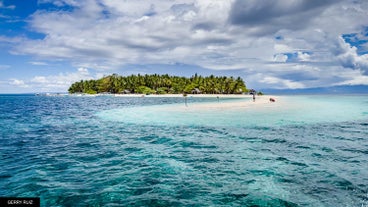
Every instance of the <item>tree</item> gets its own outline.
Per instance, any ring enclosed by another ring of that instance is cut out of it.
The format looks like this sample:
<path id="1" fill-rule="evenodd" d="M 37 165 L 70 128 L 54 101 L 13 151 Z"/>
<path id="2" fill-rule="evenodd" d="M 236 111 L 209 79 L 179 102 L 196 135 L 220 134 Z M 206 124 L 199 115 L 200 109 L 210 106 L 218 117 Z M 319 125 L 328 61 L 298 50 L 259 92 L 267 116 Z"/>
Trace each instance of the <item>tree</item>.
<path id="1" fill-rule="evenodd" d="M 151 94 L 156 92 L 156 91 L 146 86 L 140 86 L 136 88 L 135 92 L 141 94 L 148 94 L 146 95 Z"/>

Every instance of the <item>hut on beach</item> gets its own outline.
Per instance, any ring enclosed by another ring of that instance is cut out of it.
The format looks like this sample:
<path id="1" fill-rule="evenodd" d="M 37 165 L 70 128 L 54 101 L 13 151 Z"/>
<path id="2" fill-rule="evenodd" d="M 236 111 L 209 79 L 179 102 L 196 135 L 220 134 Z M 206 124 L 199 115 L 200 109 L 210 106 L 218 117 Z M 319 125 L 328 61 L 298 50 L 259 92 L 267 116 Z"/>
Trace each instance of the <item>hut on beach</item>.
<path id="1" fill-rule="evenodd" d="M 193 93 L 191 94 L 201 94 L 201 92 L 198 88 L 194 88 L 191 92 Z"/>
<path id="2" fill-rule="evenodd" d="M 130 91 L 126 89 L 121 92 L 124 94 L 131 94 L 131 91 Z"/>

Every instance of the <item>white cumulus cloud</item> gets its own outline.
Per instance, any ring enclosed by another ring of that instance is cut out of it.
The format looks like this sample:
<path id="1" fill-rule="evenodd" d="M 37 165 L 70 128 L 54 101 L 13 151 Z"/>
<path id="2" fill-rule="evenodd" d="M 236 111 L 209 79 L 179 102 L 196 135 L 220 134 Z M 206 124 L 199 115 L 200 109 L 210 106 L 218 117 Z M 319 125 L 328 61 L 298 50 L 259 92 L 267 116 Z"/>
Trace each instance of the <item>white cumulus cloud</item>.
<path id="1" fill-rule="evenodd" d="M 336 52 L 338 59 L 344 67 L 361 70 L 365 73 L 368 74 L 368 54 L 360 55 L 358 55 L 357 50 L 357 48 L 347 43 L 340 37 L 338 40 L 337 48 Z"/>
<path id="2" fill-rule="evenodd" d="M 10 79 L 10 83 L 9 84 L 14 86 L 17 87 L 23 88 L 27 88 L 30 86 L 26 84 L 23 80 L 15 79 Z"/>
<path id="3" fill-rule="evenodd" d="M 288 58 L 288 56 L 283 54 L 276 54 L 273 59 L 273 61 L 278 62 L 286 62 Z"/>
<path id="4" fill-rule="evenodd" d="M 9 84 L 15 87 L 22 88 L 27 88 L 33 91 L 27 91 L 30 92 L 66 92 L 72 83 L 82 80 L 88 80 L 98 78 L 102 75 L 94 75 L 90 74 L 87 68 L 78 68 L 76 72 L 72 72 L 60 73 L 56 75 L 40 76 L 35 76 L 29 79 L 13 79 L 15 78 L 9 80 Z"/>
<path id="5" fill-rule="evenodd" d="M 275 88 L 288 88 L 292 89 L 305 88 L 305 86 L 301 83 L 286 79 L 282 79 L 277 77 L 267 76 L 259 80 L 261 83 L 265 83 L 270 85 L 274 85 Z"/>

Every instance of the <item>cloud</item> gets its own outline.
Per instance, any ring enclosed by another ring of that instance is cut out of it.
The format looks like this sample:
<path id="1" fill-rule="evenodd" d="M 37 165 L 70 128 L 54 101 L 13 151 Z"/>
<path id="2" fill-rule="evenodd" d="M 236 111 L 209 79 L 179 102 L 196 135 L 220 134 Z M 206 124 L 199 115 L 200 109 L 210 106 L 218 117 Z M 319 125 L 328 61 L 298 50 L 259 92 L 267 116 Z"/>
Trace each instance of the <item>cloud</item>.
<path id="1" fill-rule="evenodd" d="M 0 65 L 0 70 L 4 70 L 10 68 L 10 65 Z"/>
<path id="2" fill-rule="evenodd" d="M 30 61 L 32 62 L 28 62 L 33 65 L 44 66 L 48 65 L 49 64 L 45 62 L 35 61 Z"/>
<path id="3" fill-rule="evenodd" d="M 27 80 L 13 79 L 15 78 L 9 80 L 8 84 L 14 87 L 21 88 L 27 88 L 28 90 L 32 90 L 32 92 L 65 92 L 69 88 L 72 83 L 82 80 L 88 80 L 98 78 L 101 76 L 99 75 L 92 75 L 87 68 L 78 68 L 76 72 L 60 73 L 58 75 L 40 76 L 35 76 Z"/>
<path id="4" fill-rule="evenodd" d="M 24 42 L 24 41 L 28 41 L 29 40 L 22 37 L 9 37 L 1 35 L 0 36 L 0 43 L 14 44 L 18 44 Z"/>
<path id="5" fill-rule="evenodd" d="M 29 85 L 31 83 L 34 88 L 38 88 L 42 91 L 67 91 L 71 84 L 78 81 L 83 80 L 87 80 L 96 78 L 90 74 L 87 68 L 79 68 L 78 67 L 77 72 L 69 73 L 61 73 L 57 75 L 45 76 L 36 76 L 29 81 Z"/>
<path id="6" fill-rule="evenodd" d="M 14 5 L 5 6 L 3 2 L 4 1 L 0 1 L 0 9 L 11 9 L 12 10 L 16 8 Z"/>
<path id="7" fill-rule="evenodd" d="M 352 80 L 352 77 L 344 75 L 346 70 L 359 70 L 366 71 L 366 56 L 358 54 L 354 47 L 335 41 L 344 34 L 358 33 L 357 39 L 367 38 L 364 32 L 368 25 L 367 16 L 368 2 L 352 0 L 323 0 L 319 1 L 297 0 L 281 0 L 277 1 L 257 0 L 242 1 L 236 0 L 130 0 L 123 1 L 112 0 L 41 0 L 39 4 L 51 4 L 57 8 L 38 10 L 28 18 L 28 29 L 46 36 L 41 39 L 0 37 L 0 41 L 13 45 L 12 54 L 30 55 L 39 61 L 32 64 L 53 61 L 70 62 L 72 66 L 102 71 L 123 68 L 127 65 L 152 65 L 159 64 L 163 65 L 186 64 L 214 70 L 235 70 L 244 71 L 244 79 L 253 85 L 279 87 L 301 87 L 318 86 Z M 63 73 L 60 78 L 69 75 Z M 79 75 L 84 71 L 78 71 Z"/>
<path id="8" fill-rule="evenodd" d="M 278 78 L 279 77 L 268 76 L 266 76 L 259 80 L 260 83 L 265 83 L 265 84 L 274 86 L 274 88 L 286 88 L 295 89 L 304 88 L 306 87 L 304 84 L 290 80 Z"/>
<path id="9" fill-rule="evenodd" d="M 298 60 L 303 62 L 304 61 L 310 61 L 311 56 L 307 53 L 305 53 L 298 51 L 297 54 Z"/>
<path id="10" fill-rule="evenodd" d="M 231 24 L 244 26 L 253 28 L 252 32 L 256 35 L 264 35 L 277 32 L 282 29 L 297 30 L 305 28 L 312 21 L 317 17 L 328 7 L 339 2 L 335 0 L 323 0 L 319 1 L 299 0 L 280 0 L 276 1 L 260 0 L 252 0 L 248 1 L 236 0 L 232 7 L 229 18 Z"/>
<path id="11" fill-rule="evenodd" d="M 339 82 L 333 85 L 367 85 L 368 81 L 368 75 L 365 75 L 361 72 L 363 71 L 355 70 L 348 70 L 350 71 L 346 71 L 344 74 L 346 80 Z"/>
<path id="12" fill-rule="evenodd" d="M 59 7 L 65 6 L 68 5 L 76 6 L 78 5 L 78 1 L 72 0 L 38 0 L 39 5 L 40 4 L 44 4 L 48 3 L 53 4 Z"/>
<path id="13" fill-rule="evenodd" d="M 75 66 L 101 67 L 98 69 L 115 68 L 125 64 L 146 63 L 165 64 L 171 62 L 185 62 L 193 64 L 203 64 L 208 61 L 200 60 L 195 56 L 205 54 L 210 56 L 214 53 L 205 49 L 207 46 L 232 44 L 232 35 L 219 30 L 215 30 L 214 26 L 218 25 L 220 21 L 225 23 L 227 18 L 226 11 L 230 9 L 231 1 L 190 1 L 184 0 L 174 1 L 151 1 L 147 4 L 135 1 L 89 1 L 72 2 L 69 6 L 75 6 L 74 12 L 48 11 L 39 11 L 32 16 L 31 27 L 38 32 L 46 34 L 46 38 L 42 40 L 26 40 L 15 49 L 20 54 L 32 54 L 44 59 L 49 58 L 60 60 L 68 60 L 73 62 Z M 187 47 L 193 52 L 182 54 Z M 69 2 L 63 1 L 63 5 Z M 197 54 L 192 51 L 197 50 Z"/>
<path id="14" fill-rule="evenodd" d="M 335 50 L 338 59 L 344 67 L 355 69 L 362 70 L 364 74 L 368 74 L 368 54 L 360 55 L 357 54 L 357 48 L 345 42 L 343 38 L 339 37 L 337 42 L 336 51 Z"/>
<path id="15" fill-rule="evenodd" d="M 273 59 L 273 61 L 278 62 L 286 62 L 288 58 L 288 56 L 283 54 L 276 54 Z"/>
<path id="16" fill-rule="evenodd" d="M 80 68 L 77 69 L 79 73 L 85 75 L 89 75 L 89 72 L 87 68 L 82 68 L 84 67 Z"/>
<path id="17" fill-rule="evenodd" d="M 14 86 L 16 87 L 25 88 L 29 88 L 29 84 L 28 86 L 23 80 L 15 79 L 10 79 L 10 80 L 9 84 Z"/>

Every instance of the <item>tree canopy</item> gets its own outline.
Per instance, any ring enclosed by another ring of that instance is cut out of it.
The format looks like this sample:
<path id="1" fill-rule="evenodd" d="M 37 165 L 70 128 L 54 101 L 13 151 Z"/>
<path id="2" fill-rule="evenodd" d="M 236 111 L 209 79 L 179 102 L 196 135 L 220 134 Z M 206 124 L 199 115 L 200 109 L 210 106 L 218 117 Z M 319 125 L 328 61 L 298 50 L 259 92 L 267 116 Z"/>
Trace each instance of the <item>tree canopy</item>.
<path id="1" fill-rule="evenodd" d="M 240 94 L 248 91 L 244 82 L 241 77 L 233 78 L 235 77 L 217 76 L 212 75 L 205 77 L 196 74 L 189 78 L 185 77 L 174 76 L 153 74 L 123 76 L 113 74 L 97 80 L 83 80 L 73 83 L 68 90 L 71 93 L 86 93 L 90 94 L 105 93 L 131 93 L 154 94 L 172 94 L 191 93 L 214 94 Z"/>

